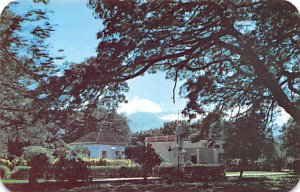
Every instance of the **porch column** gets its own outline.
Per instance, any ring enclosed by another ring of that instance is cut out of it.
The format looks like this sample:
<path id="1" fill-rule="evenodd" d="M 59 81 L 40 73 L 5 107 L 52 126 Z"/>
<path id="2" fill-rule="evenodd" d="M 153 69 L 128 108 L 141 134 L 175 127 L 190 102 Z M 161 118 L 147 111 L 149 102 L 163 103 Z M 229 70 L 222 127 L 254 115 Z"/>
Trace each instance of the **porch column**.
<path id="1" fill-rule="evenodd" d="M 200 149 L 196 149 L 197 157 L 197 164 L 201 163 L 200 162 L 200 151 L 199 153 Z"/>

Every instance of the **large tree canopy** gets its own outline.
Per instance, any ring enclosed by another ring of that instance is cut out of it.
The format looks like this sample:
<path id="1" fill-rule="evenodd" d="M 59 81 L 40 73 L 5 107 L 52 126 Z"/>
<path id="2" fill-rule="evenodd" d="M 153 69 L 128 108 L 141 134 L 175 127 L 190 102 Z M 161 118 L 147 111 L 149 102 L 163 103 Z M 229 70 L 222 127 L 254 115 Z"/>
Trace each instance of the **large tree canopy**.
<path id="1" fill-rule="evenodd" d="M 49 54 L 49 45 L 45 41 L 50 35 L 53 29 L 48 20 L 47 13 L 41 10 L 33 9 L 22 15 L 14 15 L 6 8 L 1 16 L 0 39 L 0 91 L 0 128 L 32 126 L 38 121 L 38 117 L 43 115 L 43 111 L 49 110 L 49 105 L 43 101 L 43 95 L 45 92 L 44 85 L 46 84 L 48 77 L 53 76 L 57 71 L 54 63 L 56 59 L 61 59 L 58 57 L 54 57 Z"/>
<path id="2" fill-rule="evenodd" d="M 104 28 L 97 34 L 100 41 L 98 48 L 98 55 L 90 65 L 92 67 L 94 76 L 103 77 L 109 82 L 122 82 L 140 75 L 146 72 L 154 73 L 158 70 L 165 70 L 167 73 L 166 77 L 175 80 L 183 80 L 184 84 L 181 88 L 181 95 L 188 98 L 185 114 L 193 117 L 197 114 L 202 114 L 215 108 L 225 110 L 237 111 L 238 116 L 248 110 L 259 107 L 264 110 L 268 121 L 272 120 L 275 109 L 279 106 L 289 113 L 296 122 L 300 123 L 299 95 L 300 91 L 299 38 L 299 15 L 295 7 L 286 1 L 276 0 L 243 1 L 237 0 L 227 1 L 223 0 L 191 1 L 102 1 L 90 0 L 89 4 L 95 12 L 96 16 L 103 20 Z"/>

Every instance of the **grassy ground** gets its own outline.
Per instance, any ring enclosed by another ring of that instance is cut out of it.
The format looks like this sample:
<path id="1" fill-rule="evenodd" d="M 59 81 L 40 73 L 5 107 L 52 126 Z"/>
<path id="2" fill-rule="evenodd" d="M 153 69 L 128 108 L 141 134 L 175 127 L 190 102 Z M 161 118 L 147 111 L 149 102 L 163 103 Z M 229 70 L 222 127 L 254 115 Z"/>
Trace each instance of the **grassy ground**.
<path id="1" fill-rule="evenodd" d="M 244 170 L 243 175 L 247 177 L 249 176 L 253 177 L 251 176 L 261 176 L 266 175 L 264 176 L 273 175 L 287 175 L 291 173 L 287 172 L 277 172 L 261 171 L 245 171 Z M 226 172 L 226 176 L 239 176 L 240 174 L 240 172 Z"/>
<path id="2" fill-rule="evenodd" d="M 51 192 L 118 192 L 142 192 L 146 191 L 151 192 L 192 192 L 196 191 L 207 192 L 245 192 L 243 191 L 252 192 L 285 192 L 289 191 L 297 184 L 299 176 L 287 175 L 274 175 L 276 176 L 258 177 L 248 177 L 240 180 L 236 177 L 229 177 L 227 181 L 202 183 L 196 182 L 197 183 L 182 182 L 166 183 L 165 181 L 153 182 L 148 184 L 138 183 L 105 183 L 81 184 L 81 186 L 66 186 L 62 188 L 62 186 L 55 183 L 45 184 L 47 183 L 41 184 L 34 191 L 32 188 L 28 188 L 27 184 L 8 184 L 10 183 L 4 184 L 13 192 L 24 192 L 28 191 Z"/>

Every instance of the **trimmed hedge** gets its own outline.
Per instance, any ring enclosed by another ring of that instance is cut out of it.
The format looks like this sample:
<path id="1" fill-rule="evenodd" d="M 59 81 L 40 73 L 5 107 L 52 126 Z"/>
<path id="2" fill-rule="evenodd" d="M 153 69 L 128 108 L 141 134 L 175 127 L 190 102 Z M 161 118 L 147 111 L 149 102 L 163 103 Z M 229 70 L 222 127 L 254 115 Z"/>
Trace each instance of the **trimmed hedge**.
<path id="1" fill-rule="evenodd" d="M 184 167 L 183 173 L 182 171 L 178 171 L 178 167 L 174 166 L 158 167 L 158 175 L 163 178 L 169 179 L 177 177 L 182 177 L 187 180 L 190 181 L 199 181 L 218 180 L 222 180 L 226 178 L 225 175 L 225 170 L 224 166 L 218 166 L 204 165 L 200 164 L 202 165 L 196 165 L 188 166 Z"/>
<path id="2" fill-rule="evenodd" d="M 127 159 L 108 160 L 108 159 L 91 158 L 90 158 L 85 158 L 81 159 L 86 163 L 89 165 L 87 166 L 132 166 L 133 164 L 133 162 L 131 160 Z"/>
<path id="3" fill-rule="evenodd" d="M 91 173 L 91 178 L 117 178 L 136 177 L 142 177 L 142 168 L 138 166 L 93 166 L 95 167 L 90 167 Z"/>
<path id="4" fill-rule="evenodd" d="M 10 176 L 10 171 L 8 167 L 4 165 L 1 165 L 0 168 L 0 178 L 8 179 Z"/>
<path id="5" fill-rule="evenodd" d="M 225 167 L 223 166 L 218 166 L 200 165 L 195 165 L 193 166 L 185 167 L 184 169 L 184 173 L 189 176 L 187 177 L 192 181 L 199 181 L 216 180 L 222 180 L 226 178 L 225 173 Z"/>

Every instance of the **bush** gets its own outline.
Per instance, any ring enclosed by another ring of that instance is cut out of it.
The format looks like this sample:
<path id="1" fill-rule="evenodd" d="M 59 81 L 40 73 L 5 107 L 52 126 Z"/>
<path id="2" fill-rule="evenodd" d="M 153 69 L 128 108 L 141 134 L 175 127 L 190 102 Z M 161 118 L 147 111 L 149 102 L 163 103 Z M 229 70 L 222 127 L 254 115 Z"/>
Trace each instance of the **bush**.
<path id="1" fill-rule="evenodd" d="M 143 171 L 141 167 L 139 166 L 121 166 L 123 167 L 117 166 L 93 166 L 95 167 L 90 167 L 91 173 L 91 177 L 94 178 L 119 178 L 138 177 L 142 177 L 143 175 Z"/>
<path id="2" fill-rule="evenodd" d="M 19 166 L 15 167 L 15 168 L 11 175 L 11 179 L 29 179 L 29 175 L 30 167 L 28 166 Z"/>
<path id="3" fill-rule="evenodd" d="M 111 164 L 108 160 L 104 159 L 100 159 L 96 158 L 98 159 L 88 158 L 83 158 L 82 160 L 89 166 L 110 166 Z"/>
<path id="4" fill-rule="evenodd" d="M 300 159 L 296 159 L 298 160 L 294 160 L 292 164 L 292 167 L 295 173 L 300 173 Z"/>
<path id="5" fill-rule="evenodd" d="M 29 164 L 31 167 L 29 174 L 29 181 L 30 183 L 34 183 L 37 182 L 37 179 L 40 178 L 47 180 L 51 177 L 52 168 L 51 165 L 51 159 L 45 154 L 41 153 L 32 157 L 29 163 Z"/>
<path id="6" fill-rule="evenodd" d="M 158 175 L 161 177 L 169 177 L 173 175 L 177 172 L 177 166 L 176 168 L 173 164 L 172 166 L 159 166 L 158 169 Z"/>
<path id="7" fill-rule="evenodd" d="M 190 161 L 186 161 L 188 162 L 185 162 L 184 166 L 187 167 L 195 165 Z"/>
<path id="8" fill-rule="evenodd" d="M 23 158 L 30 161 L 34 156 L 41 154 L 45 154 L 45 155 L 48 159 L 49 162 L 52 163 L 54 162 L 54 156 L 53 156 L 51 151 L 48 149 L 43 147 L 37 146 L 29 146 L 24 148 L 23 149 L 23 155 L 21 156 L 25 157 Z"/>
<path id="9" fill-rule="evenodd" d="M 75 182 L 79 180 L 84 181 L 86 181 L 90 179 L 90 171 L 87 164 L 83 161 L 82 160 L 73 158 L 73 159 L 60 158 L 58 162 L 57 161 L 54 167 L 54 179 L 55 179 L 62 182 L 64 181 Z"/>
<path id="10" fill-rule="evenodd" d="M 11 163 L 11 167 L 22 166 L 28 166 L 28 161 L 20 158 L 16 158 L 12 160 Z"/>
<path id="11" fill-rule="evenodd" d="M 119 176 L 119 171 L 120 167 L 114 166 L 92 166 L 94 167 L 90 167 L 91 175 L 92 178 L 114 178 Z"/>
<path id="12" fill-rule="evenodd" d="M 107 160 L 108 163 L 112 166 L 129 166 L 133 165 L 133 162 L 131 160 L 127 159 L 120 159 L 118 160 Z"/>
<path id="13" fill-rule="evenodd" d="M 7 167 L 11 167 L 11 162 L 9 160 L 0 158 L 0 165 L 6 166 Z"/>
<path id="14" fill-rule="evenodd" d="M 87 166 L 132 166 L 134 164 L 131 160 L 127 159 L 110 160 L 106 159 L 90 158 L 83 158 L 81 159 L 89 165 Z"/>
<path id="15" fill-rule="evenodd" d="M 7 179 L 8 179 L 10 175 L 10 171 L 8 167 L 4 165 L 1 165 L 0 168 L 0 178 Z"/>
<path id="16" fill-rule="evenodd" d="M 221 180 L 225 179 L 225 170 L 224 166 L 218 166 L 200 165 L 195 165 L 193 166 L 185 167 L 184 170 L 185 174 L 188 175 L 188 179 L 191 181 L 200 181 L 217 180 Z"/>

